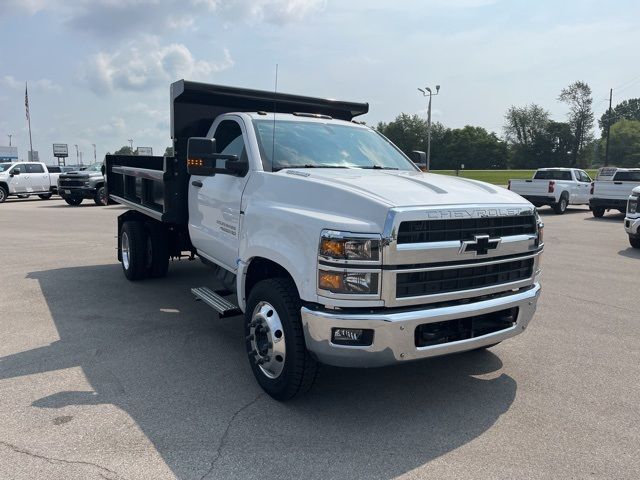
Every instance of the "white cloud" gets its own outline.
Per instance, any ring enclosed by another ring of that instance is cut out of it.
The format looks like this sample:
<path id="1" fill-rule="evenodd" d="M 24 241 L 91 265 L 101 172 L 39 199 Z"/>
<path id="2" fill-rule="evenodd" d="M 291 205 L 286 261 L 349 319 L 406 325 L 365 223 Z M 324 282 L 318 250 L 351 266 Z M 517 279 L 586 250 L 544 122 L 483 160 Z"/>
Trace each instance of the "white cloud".
<path id="1" fill-rule="evenodd" d="M 228 50 L 223 49 L 223 58 L 217 63 L 196 59 L 191 52 L 185 45 L 175 43 L 163 46 L 159 45 L 159 40 L 155 37 L 145 37 L 141 42 L 130 42 L 121 48 L 111 53 L 101 52 L 93 56 L 85 66 L 84 78 L 94 92 L 104 94 L 118 89 L 123 90 L 143 90 L 163 85 L 181 78 L 187 78 L 197 80 L 208 80 L 215 73 L 232 67 L 234 63 Z"/>
<path id="2" fill-rule="evenodd" d="M 28 80 L 28 85 L 30 89 L 40 91 L 57 92 L 61 92 L 61 87 L 49 79 L 43 78 L 38 80 L 32 81 Z M 25 87 L 25 82 L 16 79 L 10 75 L 6 75 L 0 79 L 0 84 L 13 89 L 20 89 Z"/>

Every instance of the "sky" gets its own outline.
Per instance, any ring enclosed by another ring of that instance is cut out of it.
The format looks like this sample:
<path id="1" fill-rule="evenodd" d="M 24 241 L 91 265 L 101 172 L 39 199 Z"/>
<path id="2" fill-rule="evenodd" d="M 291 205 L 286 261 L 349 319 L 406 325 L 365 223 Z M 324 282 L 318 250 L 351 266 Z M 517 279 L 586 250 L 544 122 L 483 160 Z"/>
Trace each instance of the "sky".
<path id="1" fill-rule="evenodd" d="M 52 143 L 69 143 L 70 158 L 66 164 L 76 164 L 75 144 L 88 164 L 93 158 L 92 144 L 96 144 L 97 158 L 128 144 L 152 147 L 156 155 L 172 144 L 169 135 L 169 84 L 183 79 L 273 91 L 278 63 L 278 91 L 370 103 L 370 113 L 360 118 L 371 125 L 392 120 L 401 112 L 426 116 L 426 101 L 416 88 L 441 85 L 440 94 L 433 99 L 433 120 L 454 128 L 475 124 L 501 135 L 507 107 L 537 103 L 549 111 L 554 120 L 564 120 L 567 108 L 556 100 L 562 88 L 579 79 L 591 85 L 597 119 L 607 108 L 609 89 L 613 87 L 613 103 L 640 96 L 639 28 L 640 2 L 621 0 L 603 3 L 597 1 L 443 0 L 0 0 L 0 145 L 8 145 L 8 134 L 12 134 L 12 144 L 18 146 L 20 158 L 27 157 L 29 142 L 24 103 L 25 82 L 28 82 L 34 150 L 39 150 L 41 160 L 53 164 Z"/>

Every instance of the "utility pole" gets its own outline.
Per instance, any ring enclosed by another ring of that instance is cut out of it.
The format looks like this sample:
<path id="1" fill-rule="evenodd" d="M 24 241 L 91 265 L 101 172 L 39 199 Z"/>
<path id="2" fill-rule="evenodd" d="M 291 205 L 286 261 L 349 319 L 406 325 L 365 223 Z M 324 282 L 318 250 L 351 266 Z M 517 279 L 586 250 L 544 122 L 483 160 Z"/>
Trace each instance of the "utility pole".
<path id="1" fill-rule="evenodd" d="M 609 107 L 608 111 L 607 126 L 606 141 L 604 166 L 608 166 L 608 159 L 609 145 L 610 131 L 612 119 L 612 89 L 610 89 Z"/>
<path id="2" fill-rule="evenodd" d="M 430 155 L 431 133 L 431 114 L 432 96 L 438 95 L 440 87 L 440 85 L 436 85 L 436 93 L 433 93 L 429 87 L 425 87 L 425 89 L 417 88 L 423 95 L 429 97 L 428 106 L 428 118 L 427 122 L 428 130 L 427 149 L 426 160 L 426 171 L 429 172 L 430 170 Z"/>
<path id="3" fill-rule="evenodd" d="M 9 146 L 12 146 L 12 136 L 13 136 L 12 134 L 8 134 L 9 140 Z"/>
<path id="4" fill-rule="evenodd" d="M 29 134 L 30 148 L 30 152 L 28 157 L 28 161 L 35 161 L 33 157 L 32 135 L 31 132 L 30 114 L 28 96 L 28 87 L 26 81 L 25 84 L 25 103 L 26 115 L 28 122 Z"/>
<path id="5" fill-rule="evenodd" d="M 133 139 L 129 139 L 127 141 L 130 143 L 130 147 L 133 154 Z"/>
<path id="6" fill-rule="evenodd" d="M 97 163 L 96 148 L 96 144 L 92 144 L 94 153 L 94 163 Z"/>
<path id="7" fill-rule="evenodd" d="M 77 165 L 80 165 L 79 158 L 79 153 L 78 146 L 77 144 L 73 145 L 75 146 L 76 152 Z"/>
<path id="8" fill-rule="evenodd" d="M 80 165 L 83 166 L 83 162 L 82 158 L 83 152 L 79 152 L 80 156 Z"/>

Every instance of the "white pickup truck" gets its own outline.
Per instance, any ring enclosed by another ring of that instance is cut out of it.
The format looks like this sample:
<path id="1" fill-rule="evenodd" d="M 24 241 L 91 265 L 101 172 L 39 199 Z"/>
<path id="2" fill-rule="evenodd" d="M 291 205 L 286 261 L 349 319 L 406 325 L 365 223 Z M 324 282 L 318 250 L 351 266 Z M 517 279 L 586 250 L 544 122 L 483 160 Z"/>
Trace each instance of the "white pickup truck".
<path id="1" fill-rule="evenodd" d="M 633 189 L 640 184 L 640 168 L 626 168 L 604 167 L 599 170 L 596 178 L 591 187 L 591 197 L 589 203 L 594 217 L 602 217 L 607 210 L 617 210 L 624 214 L 626 210 L 628 197 Z"/>
<path id="2" fill-rule="evenodd" d="M 537 207 L 547 205 L 552 207 L 557 214 L 563 214 L 569 205 L 584 205 L 589 203 L 589 190 L 592 180 L 585 171 L 573 168 L 543 168 L 537 170 L 532 179 L 520 180 L 515 179 L 509 180 L 508 188 L 512 191 L 527 199 Z"/>
<path id="3" fill-rule="evenodd" d="M 180 81 L 171 85 L 171 128 L 175 157 L 106 156 L 105 163 L 109 198 L 131 209 L 118 218 L 118 258 L 129 281 L 165 276 L 170 258 L 187 254 L 212 267 L 226 289 L 214 291 L 206 286 L 195 286 L 191 293 L 226 318 L 243 314 L 247 355 L 256 380 L 269 395 L 284 401 L 311 388 L 320 363 L 338 366 L 371 367 L 401 363 L 450 353 L 487 348 L 524 331 L 533 316 L 540 291 L 539 264 L 543 246 L 543 226 L 532 204 L 503 188 L 476 181 L 421 172 L 400 150 L 372 128 L 352 121 L 355 116 L 368 112 L 368 104 L 346 102 Z"/>
<path id="4" fill-rule="evenodd" d="M 0 163 L 0 203 L 2 203 L 10 196 L 15 196 L 24 198 L 34 194 L 45 200 L 49 199 L 53 194 L 57 192 L 57 183 L 60 173 L 53 173 L 49 172 L 48 168 L 44 163 L 36 162 L 20 162 L 16 163 Z"/>
<path id="5" fill-rule="evenodd" d="M 626 216 L 624 223 L 625 229 L 629 237 L 630 244 L 633 248 L 640 249 L 640 186 L 633 189 L 631 194 L 628 199 L 627 205 Z"/>

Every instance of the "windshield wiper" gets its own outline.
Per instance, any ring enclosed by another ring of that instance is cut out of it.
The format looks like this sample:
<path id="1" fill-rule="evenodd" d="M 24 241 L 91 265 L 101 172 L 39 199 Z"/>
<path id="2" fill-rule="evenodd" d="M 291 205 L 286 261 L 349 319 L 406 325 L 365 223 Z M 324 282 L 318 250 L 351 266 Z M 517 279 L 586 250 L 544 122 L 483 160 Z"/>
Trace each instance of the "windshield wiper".
<path id="1" fill-rule="evenodd" d="M 294 166 L 284 167 L 282 168 L 349 168 L 351 167 L 340 165 L 317 165 L 307 164 L 305 165 L 298 165 Z"/>
<path id="2" fill-rule="evenodd" d="M 398 168 L 396 167 L 389 167 L 373 164 L 375 165 L 367 166 L 361 166 L 356 168 L 369 169 L 390 170 L 398 170 Z"/>

